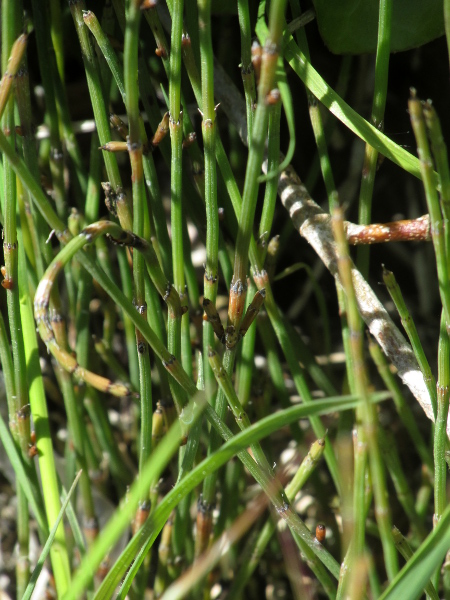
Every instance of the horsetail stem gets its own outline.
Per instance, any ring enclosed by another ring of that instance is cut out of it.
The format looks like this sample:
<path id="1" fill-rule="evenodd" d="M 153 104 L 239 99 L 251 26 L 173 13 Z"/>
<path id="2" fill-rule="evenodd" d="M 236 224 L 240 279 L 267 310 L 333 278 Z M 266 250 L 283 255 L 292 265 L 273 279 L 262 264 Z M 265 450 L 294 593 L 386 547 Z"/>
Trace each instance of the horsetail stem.
<path id="1" fill-rule="evenodd" d="M 423 375 L 427 389 L 429 393 L 434 415 L 436 415 L 436 382 L 426 357 L 413 320 L 409 311 L 405 303 L 400 289 L 396 281 L 394 274 L 383 266 L 383 280 L 400 316 L 402 324 L 406 332 Z"/>
<path id="2" fill-rule="evenodd" d="M 0 118 L 1 118 L 6 107 L 13 83 L 18 71 L 26 50 L 28 40 L 28 36 L 22 33 L 13 44 L 6 68 L 3 72 L 3 76 L 0 82 Z"/>
<path id="3" fill-rule="evenodd" d="M 222 366 L 218 355 L 211 347 L 208 352 L 208 359 L 216 379 L 223 392 L 232 411 L 239 428 L 243 430 L 250 426 L 250 421 L 242 406 L 231 382 L 231 380 Z M 255 459 L 263 469 L 266 469 L 269 474 L 273 475 L 272 469 L 269 464 L 259 443 L 251 447 L 253 455 Z"/>
<path id="4" fill-rule="evenodd" d="M 391 39 L 393 0 L 381 0 L 379 9 L 377 47 L 375 65 L 374 88 L 371 114 L 370 119 L 371 124 L 382 130 L 386 102 L 388 83 L 389 62 L 391 47 Z M 367 224 L 371 221 L 371 209 L 374 183 L 378 160 L 378 151 L 366 143 L 359 200 L 359 214 L 358 223 Z M 366 246 L 358 249 L 357 256 L 357 265 L 364 277 L 368 276 L 369 258 L 370 247 Z"/>
<path id="5" fill-rule="evenodd" d="M 422 104 L 416 96 L 415 90 L 411 89 L 411 96 L 408 104 L 412 126 L 417 144 L 417 149 L 420 162 L 420 168 L 423 181 L 431 225 L 431 234 L 435 251 L 440 294 L 448 330 L 450 331 L 450 282 L 448 274 L 448 262 L 445 245 L 443 219 L 434 180 L 433 164 L 428 141 Z"/>
<path id="6" fill-rule="evenodd" d="M 358 428 L 358 433 L 368 445 L 370 470 L 373 482 L 375 499 L 376 514 L 389 578 L 393 579 L 398 569 L 397 556 L 391 534 L 390 513 L 388 508 L 384 467 L 381 458 L 376 433 L 376 416 L 367 401 L 368 389 L 368 379 L 364 357 L 361 321 L 357 305 L 352 278 L 351 264 L 343 226 L 342 209 L 335 208 L 332 223 L 337 246 L 339 275 L 346 295 L 346 303 L 348 324 L 350 332 L 350 346 L 354 376 L 355 391 L 363 400 L 359 416 L 362 423 Z M 356 526 L 352 545 L 350 563 L 363 552 L 364 536 L 364 514 L 355 522 Z M 358 493 L 358 487 L 362 487 L 363 478 L 362 476 L 359 485 L 355 485 L 354 510 L 364 510 L 364 506 L 360 507 L 355 503 L 359 500 Z M 359 439 L 356 444 L 360 443 Z"/>

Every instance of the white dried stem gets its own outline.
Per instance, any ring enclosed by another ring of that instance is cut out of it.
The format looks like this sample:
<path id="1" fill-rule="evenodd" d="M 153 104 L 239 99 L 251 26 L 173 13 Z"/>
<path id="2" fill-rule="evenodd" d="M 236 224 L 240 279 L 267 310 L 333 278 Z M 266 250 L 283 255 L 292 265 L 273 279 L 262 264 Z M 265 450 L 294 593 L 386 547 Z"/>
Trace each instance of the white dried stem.
<path id="1" fill-rule="evenodd" d="M 434 420 L 430 398 L 421 372 L 410 345 L 393 322 L 386 310 L 354 264 L 352 264 L 352 271 L 353 283 L 360 313 L 370 332 L 375 338 L 386 355 L 396 368 L 401 379 L 408 387 L 423 409 L 428 418 Z M 292 167 L 288 167 L 280 176 L 278 190 L 282 203 L 289 213 L 295 227 L 299 232 L 310 244 L 340 285 L 339 276 L 337 267 L 336 248 L 331 228 L 331 216 L 323 211 L 313 200 Z M 446 431 L 450 434 L 449 424 Z"/>

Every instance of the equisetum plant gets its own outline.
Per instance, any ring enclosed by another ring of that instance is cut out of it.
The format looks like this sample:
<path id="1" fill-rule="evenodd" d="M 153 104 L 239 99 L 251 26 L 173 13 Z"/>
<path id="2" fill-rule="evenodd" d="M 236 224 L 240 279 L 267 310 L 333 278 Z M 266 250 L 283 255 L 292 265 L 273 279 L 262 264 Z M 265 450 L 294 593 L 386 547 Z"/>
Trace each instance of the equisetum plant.
<path id="1" fill-rule="evenodd" d="M 3 243 L 0 346 L 3 409 L 0 413 L 5 498 L 14 502 L 15 539 L 10 543 L 1 524 L 2 554 L 11 556 L 5 581 L 11 596 L 75 599 L 287 598 L 450 598 L 450 512 L 447 489 L 450 375 L 450 172 L 445 140 L 446 117 L 408 81 L 410 93 L 399 101 L 409 113 L 412 148 L 405 148 L 383 131 L 396 88 L 389 78 L 390 53 L 417 47 L 446 34 L 429 46 L 448 63 L 450 0 L 429 9 L 427 23 L 416 6 L 399 19 L 393 0 L 335 3 L 319 0 L 302 10 L 298 0 L 238 0 L 227 4 L 210 0 L 106 0 L 85 5 L 85 0 L 3 1 L 0 98 L 0 219 Z M 392 187 L 396 177 L 415 200 L 414 211 L 381 202 L 381 190 Z M 417 255 L 415 276 L 421 302 L 401 272 L 410 268 Z M 430 343 L 422 318 L 429 320 L 438 344 Z M 355 155 L 343 166 L 339 143 Z M 347 55 L 367 53 L 358 62 Z"/>

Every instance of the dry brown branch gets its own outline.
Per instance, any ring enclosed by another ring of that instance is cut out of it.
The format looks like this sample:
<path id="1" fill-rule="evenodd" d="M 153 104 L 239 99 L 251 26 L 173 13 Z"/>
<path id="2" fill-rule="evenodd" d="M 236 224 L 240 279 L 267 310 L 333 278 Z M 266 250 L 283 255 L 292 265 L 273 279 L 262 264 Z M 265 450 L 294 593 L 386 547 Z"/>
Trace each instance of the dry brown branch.
<path id="1" fill-rule="evenodd" d="M 348 243 L 352 245 L 374 244 L 377 243 L 417 241 L 431 241 L 429 215 L 425 215 L 416 219 L 395 221 L 381 224 L 361 225 L 348 222 L 345 223 Z"/>

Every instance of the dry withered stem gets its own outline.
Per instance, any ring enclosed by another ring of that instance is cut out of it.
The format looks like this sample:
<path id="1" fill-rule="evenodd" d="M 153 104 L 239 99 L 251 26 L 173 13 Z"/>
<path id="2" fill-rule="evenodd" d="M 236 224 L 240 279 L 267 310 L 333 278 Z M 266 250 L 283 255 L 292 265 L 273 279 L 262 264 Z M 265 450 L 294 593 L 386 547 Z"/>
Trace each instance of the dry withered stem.
<path id="1" fill-rule="evenodd" d="M 359 245 L 381 243 L 407 241 L 431 241 L 429 214 L 427 214 L 416 219 L 402 220 L 385 223 L 379 223 L 367 225 L 361 225 L 348 222 L 344 222 L 348 243 L 351 245 Z"/>
<path id="2" fill-rule="evenodd" d="M 391 362 L 396 368 L 401 379 L 409 388 L 423 409 L 428 418 L 433 419 L 433 413 L 429 396 L 424 379 L 410 345 L 393 322 L 388 313 L 359 271 L 352 262 L 352 277 L 359 311 L 369 330 Z M 340 285 L 337 267 L 336 248 L 331 229 L 331 217 L 320 208 L 312 199 L 298 176 L 292 167 L 289 167 L 280 174 L 278 190 L 283 205 L 288 211 L 295 227 L 299 232 L 310 244 Z"/>

